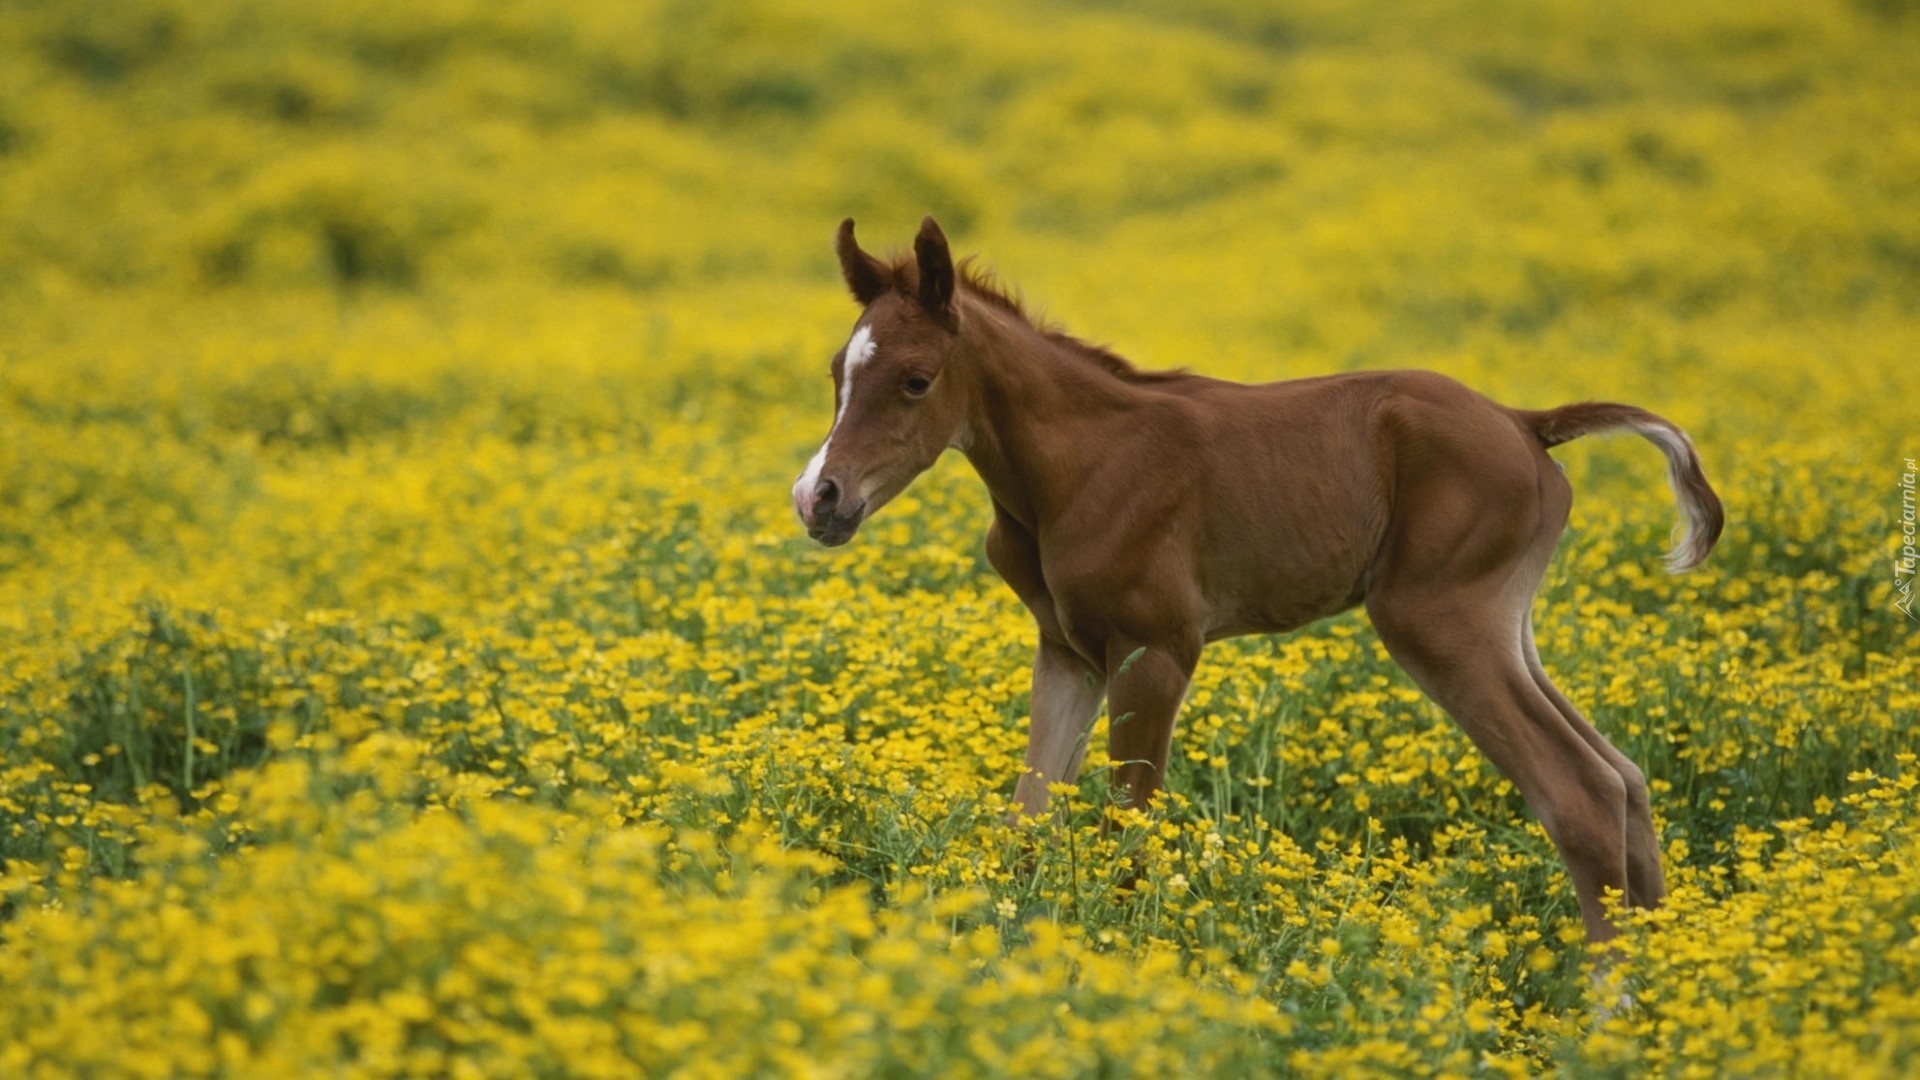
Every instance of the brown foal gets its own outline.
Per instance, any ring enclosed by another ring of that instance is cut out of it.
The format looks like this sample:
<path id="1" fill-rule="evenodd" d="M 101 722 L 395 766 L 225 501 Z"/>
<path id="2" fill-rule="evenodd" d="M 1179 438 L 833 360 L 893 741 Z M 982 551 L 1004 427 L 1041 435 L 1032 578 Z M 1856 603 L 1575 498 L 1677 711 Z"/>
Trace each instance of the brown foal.
<path id="1" fill-rule="evenodd" d="M 1591 941 L 1613 937 L 1602 896 L 1617 889 L 1632 906 L 1655 907 L 1665 894 L 1659 849 L 1642 772 L 1598 733 L 1547 677 L 1533 643 L 1530 604 L 1568 518 L 1572 490 L 1547 449 L 1585 434 L 1626 428 L 1662 449 L 1686 528 L 1667 564 L 1676 572 L 1702 563 L 1719 537 L 1724 515 L 1687 435 L 1669 421 L 1632 406 L 1588 402 L 1540 412 L 1509 409 L 1440 375 L 1417 371 L 1361 372 L 1250 386 L 1179 372 L 1150 372 L 1028 319 L 1013 298 L 952 260 L 945 236 L 929 216 L 909 258 L 883 263 L 860 249 L 846 220 L 836 243 L 845 281 L 864 310 L 832 366 L 837 405 L 831 432 L 792 490 L 795 507 L 812 538 L 837 546 L 949 448 L 962 451 L 988 487 L 994 512 L 986 553 L 1038 623 L 1028 750 L 1014 797 L 1026 814 L 1045 810 L 1049 781 L 1072 780 L 1103 698 L 1109 699 L 1111 756 L 1127 803 L 1144 806 L 1162 782 L 1176 716 L 1205 643 L 1239 634 L 1284 632 L 1363 603 L 1391 655 L 1517 786 L 1564 857 Z"/>

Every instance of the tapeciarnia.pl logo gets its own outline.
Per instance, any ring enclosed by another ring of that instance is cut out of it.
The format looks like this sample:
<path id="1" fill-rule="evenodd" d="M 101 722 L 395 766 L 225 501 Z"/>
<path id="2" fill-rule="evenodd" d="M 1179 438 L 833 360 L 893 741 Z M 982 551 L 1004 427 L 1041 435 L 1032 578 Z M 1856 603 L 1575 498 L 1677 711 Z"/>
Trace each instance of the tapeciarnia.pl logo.
<path id="1" fill-rule="evenodd" d="M 1916 475 L 1920 470 L 1914 458 L 1904 458 L 1900 483 L 1901 503 L 1899 518 L 1900 548 L 1894 563 L 1895 606 L 1909 617 L 1918 619 L 1913 610 L 1915 596 L 1913 590 L 1917 564 L 1920 560 L 1920 553 L 1916 553 Z"/>

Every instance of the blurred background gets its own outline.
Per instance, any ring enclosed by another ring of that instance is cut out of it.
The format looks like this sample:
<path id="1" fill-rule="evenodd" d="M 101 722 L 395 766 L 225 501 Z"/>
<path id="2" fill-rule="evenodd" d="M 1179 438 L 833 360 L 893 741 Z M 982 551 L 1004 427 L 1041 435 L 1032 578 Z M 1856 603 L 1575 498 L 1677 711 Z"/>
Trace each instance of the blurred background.
<path id="1" fill-rule="evenodd" d="M 827 335 L 804 305 L 832 287 L 831 227 L 851 213 L 872 245 L 903 242 L 924 211 L 1081 331 L 1112 340 L 1144 362 L 1273 372 L 1436 361 L 1488 351 L 1562 393 L 1556 372 L 1576 372 L 1583 392 L 1698 398 L 1700 382 L 1657 391 L 1640 370 L 1762 368 L 1759 390 L 1805 404 L 1798 381 L 1863 370 L 1849 334 L 1877 314 L 1912 356 L 1911 304 L 1920 291 L 1920 142 L 1914 5 L 1894 0 L 1685 4 L 1652 10 L 1612 3 L 1059 2 L 1042 4 L 470 2 L 284 4 L 233 0 L 11 0 L 0 21 L 0 291 L 15 338 L 95 298 L 257 304 L 410 305 L 444 328 L 494 319 L 452 297 L 515 305 L 600 305 L 583 334 L 622 332 L 634 363 L 717 348 L 715 320 L 748 327 L 767 354 Z"/>

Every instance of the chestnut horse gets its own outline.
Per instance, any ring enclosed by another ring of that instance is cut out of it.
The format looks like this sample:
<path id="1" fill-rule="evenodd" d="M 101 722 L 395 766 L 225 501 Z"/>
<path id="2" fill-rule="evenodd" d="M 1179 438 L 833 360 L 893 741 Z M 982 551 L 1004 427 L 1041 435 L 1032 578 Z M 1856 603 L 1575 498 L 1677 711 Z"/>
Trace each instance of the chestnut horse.
<path id="1" fill-rule="evenodd" d="M 926 218 L 910 257 L 886 263 L 861 250 L 847 219 L 836 242 L 843 278 L 863 311 L 831 367 L 837 403 L 831 431 L 792 490 L 793 504 L 814 540 L 838 546 L 950 447 L 964 453 L 988 488 L 995 517 L 985 542 L 991 563 L 1037 620 L 1029 744 L 1014 798 L 1028 815 L 1044 811 L 1050 781 L 1073 779 L 1103 698 L 1109 699 L 1111 755 L 1125 802 L 1144 806 L 1162 782 L 1176 716 L 1205 643 L 1234 635 L 1285 632 L 1363 603 L 1389 653 L 1518 788 L 1564 857 L 1591 941 L 1613 937 L 1602 895 L 1616 889 L 1635 907 L 1657 906 L 1665 889 L 1644 774 L 1598 732 L 1548 679 L 1534 645 L 1530 605 L 1570 513 L 1571 486 L 1546 450 L 1583 435 L 1624 428 L 1660 447 L 1686 527 L 1667 563 L 1676 572 L 1702 563 L 1722 530 L 1723 511 L 1687 435 L 1670 421 L 1627 404 L 1582 403 L 1539 412 L 1507 408 L 1441 375 L 1417 371 L 1360 372 L 1248 386 L 1181 372 L 1150 372 L 1027 318 L 1016 299 L 954 261 L 938 224 Z"/>

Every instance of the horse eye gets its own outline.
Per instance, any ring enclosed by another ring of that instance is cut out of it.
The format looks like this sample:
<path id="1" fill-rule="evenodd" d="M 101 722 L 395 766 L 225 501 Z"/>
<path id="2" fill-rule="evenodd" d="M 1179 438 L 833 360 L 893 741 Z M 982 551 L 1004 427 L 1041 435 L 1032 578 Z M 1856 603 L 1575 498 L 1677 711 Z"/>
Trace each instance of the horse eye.
<path id="1" fill-rule="evenodd" d="M 912 375 L 906 379 L 904 385 L 906 390 L 909 394 L 917 397 L 926 394 L 930 389 L 932 380 L 920 375 Z"/>

